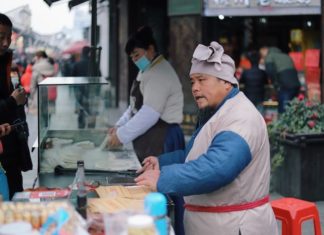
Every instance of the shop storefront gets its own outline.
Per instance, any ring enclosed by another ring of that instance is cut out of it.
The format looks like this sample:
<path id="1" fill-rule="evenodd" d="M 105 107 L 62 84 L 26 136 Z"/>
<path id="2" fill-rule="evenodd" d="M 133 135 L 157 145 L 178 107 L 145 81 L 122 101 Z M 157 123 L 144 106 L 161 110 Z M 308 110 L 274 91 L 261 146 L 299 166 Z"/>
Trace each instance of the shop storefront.
<path id="1" fill-rule="evenodd" d="M 205 34 L 204 41 L 218 40 L 225 43 L 229 53 L 234 58 L 238 66 L 242 53 L 251 50 L 256 50 L 262 46 L 273 46 L 277 47 L 292 57 L 299 74 L 300 79 L 311 99 L 321 100 L 320 77 L 320 70 L 321 26 L 320 14 L 321 14 L 320 0 L 233 0 L 207 0 L 202 14 L 206 17 L 204 28 Z"/>
<path id="2" fill-rule="evenodd" d="M 312 81 L 316 81 L 318 85 L 312 86 L 312 95 L 320 100 L 320 63 L 319 59 L 321 44 L 321 0 L 221 0 L 191 1 L 187 7 L 183 7 L 184 0 L 168 0 L 168 15 L 170 19 L 170 50 L 170 58 L 180 76 L 186 78 L 190 67 L 190 59 L 184 61 L 184 58 L 191 58 L 194 49 L 197 43 L 202 43 L 207 44 L 214 40 L 219 41 L 224 47 L 227 53 L 233 57 L 238 65 L 242 54 L 248 50 L 256 50 L 262 46 L 276 46 L 286 53 L 290 53 L 299 69 L 300 78 L 303 82 L 310 77 Z M 193 116 L 195 112 L 194 102 L 191 99 L 190 85 L 184 84 L 185 98 L 186 99 L 185 116 L 188 121 L 194 120 Z M 310 66 L 309 61 L 311 61 L 311 69 Z"/>

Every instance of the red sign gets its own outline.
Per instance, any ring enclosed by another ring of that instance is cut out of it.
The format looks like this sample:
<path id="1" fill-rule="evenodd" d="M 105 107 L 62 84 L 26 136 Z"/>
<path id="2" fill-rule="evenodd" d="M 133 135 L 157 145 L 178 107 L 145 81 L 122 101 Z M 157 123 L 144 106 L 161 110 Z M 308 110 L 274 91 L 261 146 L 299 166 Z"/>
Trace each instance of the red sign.
<path id="1" fill-rule="evenodd" d="M 294 65 L 297 71 L 302 71 L 304 68 L 304 60 L 302 52 L 290 52 L 289 55 L 293 61 L 294 63 Z"/>
<path id="2" fill-rule="evenodd" d="M 320 55 L 320 50 L 318 49 L 307 49 L 305 53 L 305 67 L 319 67 Z"/>
<path id="3" fill-rule="evenodd" d="M 305 70 L 305 76 L 306 82 L 307 84 L 312 83 L 319 84 L 320 82 L 320 77 L 321 69 L 317 67 L 306 67 Z"/>

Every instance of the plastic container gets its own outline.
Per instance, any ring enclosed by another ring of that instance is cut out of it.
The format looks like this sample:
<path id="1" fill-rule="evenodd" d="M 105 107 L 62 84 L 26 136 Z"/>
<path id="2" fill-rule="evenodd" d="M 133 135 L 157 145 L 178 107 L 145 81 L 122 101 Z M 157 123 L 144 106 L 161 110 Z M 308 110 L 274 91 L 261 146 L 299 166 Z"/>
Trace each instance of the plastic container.
<path id="1" fill-rule="evenodd" d="M 156 192 L 152 193 L 150 193 L 145 197 L 144 202 L 144 206 L 145 212 L 154 218 L 154 221 L 156 229 L 157 230 L 159 235 L 168 235 L 169 228 L 168 224 L 167 211 L 167 200 L 166 198 L 163 194 Z"/>
<path id="2" fill-rule="evenodd" d="M 1 226 L 0 229 L 0 235 L 29 235 L 34 234 L 32 228 L 31 224 L 26 222 L 15 222 L 7 224 Z"/>
<path id="3" fill-rule="evenodd" d="M 130 216 L 127 220 L 127 227 L 128 225 L 127 234 L 130 235 L 157 235 L 154 224 L 154 221 L 152 217 L 151 216 L 139 214 L 140 215 L 136 215 Z"/>

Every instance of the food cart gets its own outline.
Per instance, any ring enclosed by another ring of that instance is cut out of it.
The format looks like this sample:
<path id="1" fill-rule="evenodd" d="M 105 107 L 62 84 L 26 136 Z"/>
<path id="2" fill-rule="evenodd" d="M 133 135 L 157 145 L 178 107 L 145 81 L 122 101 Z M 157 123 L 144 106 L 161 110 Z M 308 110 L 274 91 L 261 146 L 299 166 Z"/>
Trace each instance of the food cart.
<path id="1" fill-rule="evenodd" d="M 106 146 L 108 138 L 108 128 L 114 125 L 113 117 L 117 109 L 113 107 L 115 97 L 111 92 L 111 84 L 104 77 L 50 77 L 38 84 L 38 170 L 38 176 L 39 188 L 31 193 L 21 193 L 14 198 L 17 201 L 26 201 L 26 197 L 38 197 L 39 201 L 43 201 L 59 199 L 69 199 L 72 205 L 76 205 L 76 196 L 73 192 L 73 183 L 77 167 L 77 161 L 84 160 L 86 182 L 89 186 L 88 199 L 88 206 L 91 207 L 91 212 L 105 213 L 105 208 L 111 209 L 115 198 L 110 198 L 106 200 L 98 200 L 104 190 L 110 191 L 110 195 L 117 195 L 118 187 L 128 186 L 127 193 L 133 194 L 138 191 L 135 183 L 136 171 L 141 165 L 131 145 L 111 149 Z M 168 215 L 174 224 L 174 205 L 168 197 Z M 129 199 L 139 199 L 134 196 L 118 199 L 118 203 L 124 202 L 132 208 L 132 203 Z M 72 193 L 65 193 L 68 189 Z M 104 202 L 108 202 L 104 208 Z M 145 192 L 141 191 L 142 197 Z M 110 188 L 103 188 L 105 185 Z"/>

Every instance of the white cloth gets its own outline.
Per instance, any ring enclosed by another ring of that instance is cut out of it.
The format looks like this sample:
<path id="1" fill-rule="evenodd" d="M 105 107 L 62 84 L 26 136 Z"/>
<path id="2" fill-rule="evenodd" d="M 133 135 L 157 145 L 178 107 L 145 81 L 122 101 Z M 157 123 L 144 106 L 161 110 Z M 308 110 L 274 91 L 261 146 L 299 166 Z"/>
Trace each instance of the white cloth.
<path id="1" fill-rule="evenodd" d="M 42 81 L 45 77 L 49 77 L 54 75 L 55 73 L 54 65 L 53 65 L 49 62 L 47 58 L 41 58 L 33 65 L 32 69 L 31 88 L 31 95 L 35 94 L 35 93 L 37 89 L 37 84 Z"/>
<path id="2" fill-rule="evenodd" d="M 115 126 L 119 127 L 124 125 L 125 124 L 130 120 L 131 116 L 131 108 L 129 105 L 128 108 L 126 110 L 116 123 Z"/>

